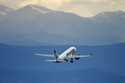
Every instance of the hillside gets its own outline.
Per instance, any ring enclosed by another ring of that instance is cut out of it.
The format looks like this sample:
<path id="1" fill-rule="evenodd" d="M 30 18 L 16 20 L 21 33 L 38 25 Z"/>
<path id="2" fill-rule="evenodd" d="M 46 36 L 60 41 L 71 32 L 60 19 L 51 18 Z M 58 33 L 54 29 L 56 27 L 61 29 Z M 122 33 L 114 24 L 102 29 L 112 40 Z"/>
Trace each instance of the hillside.
<path id="1" fill-rule="evenodd" d="M 125 12 L 121 11 L 107 12 L 100 13 L 93 17 L 87 18 L 81 17 L 72 13 L 69 13 L 60 11 L 56 11 L 48 9 L 47 8 L 33 5 L 29 5 L 14 11 L 6 15 L 0 23 L 0 42 L 3 43 L 14 45 L 56 45 L 64 45 L 68 44 L 73 45 L 71 44 L 78 45 L 92 45 L 108 44 L 124 42 L 125 41 L 125 37 L 122 35 L 125 35 Z"/>

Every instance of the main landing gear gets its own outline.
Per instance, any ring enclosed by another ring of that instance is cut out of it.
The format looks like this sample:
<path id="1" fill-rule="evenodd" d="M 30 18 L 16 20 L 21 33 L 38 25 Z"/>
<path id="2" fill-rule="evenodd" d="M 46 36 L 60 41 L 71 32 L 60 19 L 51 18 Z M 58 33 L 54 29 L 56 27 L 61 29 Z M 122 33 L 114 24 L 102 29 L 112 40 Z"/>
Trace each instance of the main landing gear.
<path id="1" fill-rule="evenodd" d="M 75 62 L 73 60 L 73 58 L 71 58 L 70 63 L 71 63 Z"/>

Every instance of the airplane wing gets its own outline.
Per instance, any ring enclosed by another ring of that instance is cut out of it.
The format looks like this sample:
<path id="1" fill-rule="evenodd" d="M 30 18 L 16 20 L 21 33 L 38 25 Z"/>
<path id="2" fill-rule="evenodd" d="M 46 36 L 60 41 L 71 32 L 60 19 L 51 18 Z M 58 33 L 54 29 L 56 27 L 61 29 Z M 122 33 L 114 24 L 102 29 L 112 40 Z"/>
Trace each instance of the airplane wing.
<path id="1" fill-rule="evenodd" d="M 51 62 L 56 62 L 56 60 L 46 60 L 44 61 Z"/>
<path id="2" fill-rule="evenodd" d="M 54 55 L 49 54 L 45 54 L 35 53 L 37 54 L 33 54 L 37 56 L 48 57 L 54 57 Z"/>
<path id="3" fill-rule="evenodd" d="M 74 57 L 78 58 L 84 58 L 92 56 L 90 55 L 79 55 Z"/>

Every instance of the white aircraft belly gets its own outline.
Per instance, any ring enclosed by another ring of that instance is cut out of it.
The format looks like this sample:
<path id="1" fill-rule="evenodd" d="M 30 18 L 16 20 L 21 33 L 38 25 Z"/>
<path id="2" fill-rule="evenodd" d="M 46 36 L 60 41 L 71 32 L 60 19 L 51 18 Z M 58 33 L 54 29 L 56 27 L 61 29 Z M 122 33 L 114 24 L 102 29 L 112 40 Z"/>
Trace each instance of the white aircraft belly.
<path id="1" fill-rule="evenodd" d="M 65 51 L 60 55 L 59 55 L 58 59 L 66 59 L 67 58 L 67 54 L 71 52 L 73 50 L 77 51 L 76 50 L 76 48 L 75 47 L 71 47 Z"/>
<path id="2" fill-rule="evenodd" d="M 58 59 L 65 59 L 67 55 L 65 54 L 66 55 L 63 54 L 59 56 Z"/>

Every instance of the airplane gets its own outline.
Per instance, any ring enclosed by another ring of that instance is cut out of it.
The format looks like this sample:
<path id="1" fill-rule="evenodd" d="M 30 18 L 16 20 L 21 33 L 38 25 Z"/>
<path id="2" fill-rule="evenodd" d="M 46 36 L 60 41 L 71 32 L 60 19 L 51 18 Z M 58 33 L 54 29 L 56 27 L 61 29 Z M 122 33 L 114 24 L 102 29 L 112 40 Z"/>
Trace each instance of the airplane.
<path id="1" fill-rule="evenodd" d="M 51 60 L 47 60 L 45 61 L 58 63 L 68 62 L 73 63 L 75 59 L 76 60 L 80 60 L 78 59 L 87 57 L 91 56 L 89 54 L 87 55 L 80 55 L 76 54 L 76 47 L 72 47 L 74 46 L 70 47 L 62 53 L 61 54 L 57 54 L 56 50 L 54 50 L 54 54 L 53 55 L 45 54 L 36 53 L 35 55 L 45 57 L 54 57 L 55 59 Z"/>

